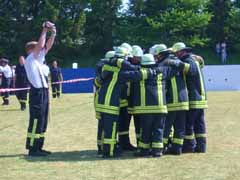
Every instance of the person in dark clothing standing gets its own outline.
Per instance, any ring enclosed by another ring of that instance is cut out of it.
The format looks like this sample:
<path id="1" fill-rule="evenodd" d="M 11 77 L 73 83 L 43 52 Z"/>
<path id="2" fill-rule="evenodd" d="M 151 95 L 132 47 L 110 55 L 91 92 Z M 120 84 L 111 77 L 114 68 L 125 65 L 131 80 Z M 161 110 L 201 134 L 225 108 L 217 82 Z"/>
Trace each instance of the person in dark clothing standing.
<path id="1" fill-rule="evenodd" d="M 63 79 L 62 75 L 61 70 L 58 66 L 57 61 L 53 61 L 52 66 L 50 70 L 51 77 L 51 81 L 52 83 L 62 81 Z M 61 84 L 52 84 L 52 94 L 53 98 L 60 97 Z"/>
<path id="2" fill-rule="evenodd" d="M 27 88 L 29 86 L 29 82 L 28 81 L 26 72 L 24 67 L 25 59 L 23 56 L 20 56 L 19 59 L 19 63 L 16 67 L 15 73 L 16 75 L 16 82 L 15 84 L 16 88 Z M 22 91 L 17 91 L 16 94 L 18 100 L 21 106 L 21 110 L 24 111 L 26 108 L 27 96 L 28 90 L 20 90 Z"/>

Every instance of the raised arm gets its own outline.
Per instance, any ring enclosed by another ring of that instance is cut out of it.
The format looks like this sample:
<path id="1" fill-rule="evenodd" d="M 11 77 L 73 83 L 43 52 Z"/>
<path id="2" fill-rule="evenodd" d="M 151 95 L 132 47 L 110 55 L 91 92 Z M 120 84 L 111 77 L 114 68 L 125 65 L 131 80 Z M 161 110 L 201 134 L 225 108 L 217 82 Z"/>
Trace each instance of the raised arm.
<path id="1" fill-rule="evenodd" d="M 49 31 L 51 31 L 51 35 L 46 44 L 46 55 L 52 47 L 54 43 L 56 35 L 56 28 L 54 27 Z"/>
<path id="2" fill-rule="evenodd" d="M 36 47 L 35 47 L 33 52 L 35 57 L 37 57 L 41 51 L 45 46 L 46 41 L 46 37 L 48 30 L 46 27 L 44 27 L 37 43 Z"/>

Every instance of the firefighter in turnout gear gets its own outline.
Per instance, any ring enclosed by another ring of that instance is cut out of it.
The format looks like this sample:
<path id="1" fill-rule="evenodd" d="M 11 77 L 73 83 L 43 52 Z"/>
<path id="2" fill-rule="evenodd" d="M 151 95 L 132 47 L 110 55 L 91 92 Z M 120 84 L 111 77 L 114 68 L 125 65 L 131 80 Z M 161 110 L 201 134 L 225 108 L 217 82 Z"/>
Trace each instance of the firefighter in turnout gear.
<path id="1" fill-rule="evenodd" d="M 179 72 L 173 77 L 167 81 L 167 91 L 166 95 L 168 112 L 165 125 L 163 142 L 164 144 L 164 153 L 169 154 L 180 155 L 182 152 L 182 148 L 184 140 L 185 132 L 186 112 L 189 108 L 188 94 L 187 87 L 185 79 L 186 79 L 185 74 L 188 73 L 192 73 L 192 74 L 197 72 L 197 68 L 193 67 L 187 72 Z M 171 49 L 167 49 L 167 45 L 162 44 L 155 47 L 154 53 L 160 66 L 168 59 L 175 60 L 180 60 L 175 56 L 173 54 Z M 173 137 L 171 138 L 171 142 L 169 142 L 170 136 L 171 131 L 173 126 Z"/>
<path id="2" fill-rule="evenodd" d="M 19 63 L 16 67 L 15 73 L 16 75 L 16 88 L 27 88 L 29 87 L 29 83 L 28 81 L 26 72 L 24 66 L 25 62 L 25 58 L 22 56 L 20 56 L 19 59 Z M 18 100 L 21 106 L 21 110 L 24 111 L 26 108 L 27 96 L 28 90 L 20 90 L 22 91 L 17 91 L 16 94 Z"/>
<path id="3" fill-rule="evenodd" d="M 3 58 L 1 58 L 0 61 L 0 71 L 2 74 L 2 81 L 1 88 L 7 89 L 10 88 L 11 81 L 12 75 L 12 71 L 9 65 L 8 66 L 9 61 L 7 59 Z M 3 104 L 1 105 L 9 105 L 9 92 L 5 92 L 1 94 L 1 95 L 3 99 Z"/>
<path id="4" fill-rule="evenodd" d="M 131 82 L 127 82 L 122 84 L 121 89 L 120 107 L 120 111 L 119 122 L 118 131 L 119 143 L 122 149 L 122 150 L 129 151 L 133 151 L 137 149 L 130 143 L 129 131 L 129 128 L 131 120 L 131 116 L 128 112 L 127 107 L 128 109 L 128 102 L 130 86 Z M 131 64 L 135 65 L 139 65 L 138 61 L 142 58 L 141 57 L 143 54 L 142 50 L 139 46 L 135 46 L 131 47 L 128 43 L 124 43 L 120 46 L 125 48 L 126 50 L 127 48 L 127 52 L 128 56 L 126 58 Z M 136 135 L 137 143 L 138 141 L 140 126 L 139 121 L 137 121 L 137 117 L 134 117 L 134 122 Z"/>
<path id="5" fill-rule="evenodd" d="M 53 61 L 52 66 L 50 69 L 51 82 L 54 83 L 58 82 L 63 80 L 63 79 L 62 75 L 61 70 L 58 66 L 57 61 Z M 52 84 L 52 97 L 54 98 L 58 97 L 58 98 L 60 97 L 61 89 L 61 84 Z"/>
<path id="6" fill-rule="evenodd" d="M 176 54 L 178 58 L 184 62 L 188 63 L 197 68 L 197 74 L 187 74 L 186 78 L 187 88 L 188 88 L 189 104 L 190 109 L 187 113 L 185 136 L 183 151 L 185 152 L 199 152 L 203 153 L 206 152 L 206 125 L 204 117 L 204 111 L 207 107 L 207 97 L 204 82 L 203 76 L 201 68 L 199 61 L 195 59 L 191 52 L 191 48 L 186 47 L 185 43 L 180 42 L 173 45 L 172 49 Z"/>
<path id="7" fill-rule="evenodd" d="M 157 76 L 148 79 L 144 78 L 140 82 L 132 83 L 131 88 L 130 97 L 131 97 L 129 110 L 132 114 L 136 114 L 139 116 L 140 120 L 141 134 L 139 144 L 139 151 L 135 154 L 140 157 L 149 156 L 158 157 L 162 156 L 163 146 L 163 133 L 166 115 L 167 114 L 166 95 L 165 97 L 166 90 L 165 88 L 166 80 L 170 78 L 175 75 L 179 71 L 183 71 L 183 69 L 189 69 L 189 65 L 185 64 L 180 61 L 168 61 L 168 65 L 170 65 L 173 67 L 157 67 L 157 65 L 152 54 L 146 54 L 142 56 L 141 64 L 142 68 L 140 69 L 144 76 L 146 76 L 146 71 L 151 69 L 152 70 L 156 70 Z"/>
<path id="8" fill-rule="evenodd" d="M 119 144 L 122 150 L 125 151 L 133 151 L 137 149 L 130 143 L 129 130 L 130 123 L 131 117 L 128 112 L 127 107 L 128 109 L 128 88 L 129 82 L 124 82 L 126 83 L 122 83 L 120 89 L 121 87 L 120 96 L 120 111 L 118 129 L 118 134 Z"/>
<path id="9" fill-rule="evenodd" d="M 140 65 L 140 62 L 143 55 L 143 51 L 141 47 L 136 45 L 132 46 L 132 57 L 128 58 L 129 62 L 134 65 Z M 128 123 L 126 127 L 127 131 L 129 132 L 129 129 L 130 123 L 132 116 L 133 116 L 135 131 L 135 133 L 137 145 L 138 146 L 140 135 L 140 121 L 138 115 L 133 115 L 130 113 L 128 113 L 128 121 L 124 121 Z M 127 96 L 128 102 L 130 99 L 131 84 L 133 83 L 128 82 L 127 85 Z M 128 132 L 128 140 L 129 138 L 129 134 Z M 128 108 L 129 110 L 129 105 Z"/>
<path id="10" fill-rule="evenodd" d="M 102 154 L 103 146 L 104 136 L 103 125 L 103 121 L 101 117 L 101 113 L 96 111 L 96 105 L 98 104 L 98 100 L 97 98 L 99 94 L 99 90 L 101 87 L 102 79 L 101 81 L 101 76 L 102 68 L 104 64 L 103 60 L 104 61 L 110 61 L 115 55 L 115 51 L 109 51 L 105 54 L 105 58 L 101 60 L 100 61 L 97 65 L 96 68 L 96 78 L 94 80 L 95 91 L 94 98 L 94 102 L 96 114 L 96 118 L 98 121 L 97 139 L 98 154 L 100 155 Z"/>
<path id="11" fill-rule="evenodd" d="M 139 81 L 143 78 L 142 74 L 139 70 L 139 66 L 133 66 L 127 61 L 120 57 L 125 57 L 127 53 L 126 49 L 119 46 L 116 50 L 116 57 L 113 62 L 117 64 L 111 64 L 105 63 L 102 68 L 101 78 L 102 80 L 101 89 L 100 87 L 99 92 L 96 98 L 96 111 L 101 113 L 101 118 L 103 125 L 103 147 L 102 151 L 103 157 L 115 157 L 121 154 L 121 148 L 118 146 L 116 137 L 119 123 L 120 107 L 121 85 L 128 81 Z"/>

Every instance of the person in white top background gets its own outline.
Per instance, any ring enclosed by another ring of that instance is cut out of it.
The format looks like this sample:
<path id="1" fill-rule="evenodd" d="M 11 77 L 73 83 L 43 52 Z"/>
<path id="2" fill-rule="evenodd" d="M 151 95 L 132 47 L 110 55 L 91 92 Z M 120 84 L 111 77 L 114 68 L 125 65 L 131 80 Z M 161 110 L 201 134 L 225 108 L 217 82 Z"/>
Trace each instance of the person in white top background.
<path id="1" fill-rule="evenodd" d="M 47 66 L 46 61 L 42 66 L 43 73 L 46 80 L 48 83 L 48 77 L 50 73 L 50 69 L 48 65 Z"/>
<path id="2" fill-rule="evenodd" d="M 222 64 L 226 64 L 227 62 L 227 46 L 226 42 L 222 42 L 221 45 L 221 58 Z"/>
<path id="3" fill-rule="evenodd" d="M 9 61 L 7 59 L 3 58 L 1 58 L 0 61 L 0 72 L 2 72 L 2 81 L 1 88 L 8 89 L 6 88 L 10 88 L 11 81 L 12 75 L 12 71 L 9 65 L 8 66 Z M 3 99 L 3 104 L 1 105 L 9 105 L 9 92 L 5 92 L 1 94 L 1 95 Z"/>
<path id="4" fill-rule="evenodd" d="M 29 149 L 28 156 L 46 156 L 52 152 L 48 152 L 50 151 L 43 150 L 44 140 L 45 140 L 44 135 L 46 131 L 47 127 L 48 117 L 49 99 L 48 92 L 48 84 L 45 77 L 46 73 L 44 63 L 45 57 L 49 51 L 53 46 L 56 34 L 56 28 L 54 24 L 48 21 L 43 23 L 43 27 L 42 32 L 38 41 L 39 42 L 33 41 L 27 43 L 25 48 L 28 55 L 26 61 L 24 65 L 26 72 L 30 85 L 29 102 L 30 116 L 27 139 L 26 142 L 26 149 Z M 46 42 L 48 32 L 52 33 Z"/>

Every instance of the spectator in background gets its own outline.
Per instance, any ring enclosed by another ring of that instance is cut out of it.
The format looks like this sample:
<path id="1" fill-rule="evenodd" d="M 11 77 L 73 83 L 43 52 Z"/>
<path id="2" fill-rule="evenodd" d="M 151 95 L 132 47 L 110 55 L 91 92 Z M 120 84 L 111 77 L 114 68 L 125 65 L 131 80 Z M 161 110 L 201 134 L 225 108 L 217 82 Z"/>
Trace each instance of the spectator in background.
<path id="1" fill-rule="evenodd" d="M 219 43 L 217 43 L 215 48 L 216 52 L 216 53 L 220 58 L 221 54 L 221 44 Z"/>
<path id="2" fill-rule="evenodd" d="M 222 64 L 226 64 L 227 62 L 227 54 L 226 49 L 222 49 L 221 52 L 221 58 Z"/>
<path id="3" fill-rule="evenodd" d="M 10 88 L 11 81 L 12 75 L 12 71 L 9 65 L 7 64 L 9 64 L 9 60 L 5 59 L 6 58 L 1 58 L 0 61 L 0 72 L 2 72 L 2 83 L 1 88 L 5 88 L 6 89 Z M 1 95 L 3 99 L 3 104 L 1 105 L 9 105 L 9 92 L 5 92 L 1 94 Z"/>
<path id="4" fill-rule="evenodd" d="M 22 56 L 19 57 L 19 62 L 17 66 L 16 67 L 15 73 L 16 75 L 16 79 L 15 84 L 16 88 L 25 88 L 29 87 L 29 84 L 26 73 L 24 66 L 25 62 L 25 58 Z M 21 106 L 21 110 L 24 111 L 26 108 L 27 96 L 28 90 L 24 90 L 20 91 L 17 91 L 16 94 L 18 100 Z"/>
<path id="5" fill-rule="evenodd" d="M 50 73 L 50 69 L 47 64 L 46 62 L 46 60 L 42 66 L 43 74 L 45 78 L 47 83 L 48 83 L 48 77 Z"/>
<path id="6" fill-rule="evenodd" d="M 58 82 L 63 80 L 62 74 L 61 72 L 61 68 L 58 67 L 57 61 L 53 61 L 52 66 L 50 69 L 51 75 L 51 81 L 52 83 L 54 82 Z M 61 84 L 52 84 L 52 90 L 52 94 L 53 98 L 60 97 L 61 88 Z"/>
<path id="7" fill-rule="evenodd" d="M 227 62 L 227 46 L 225 41 L 224 40 L 221 44 L 221 60 L 222 64 L 226 64 Z"/>
<path id="8" fill-rule="evenodd" d="M 224 40 L 221 44 L 221 49 L 226 49 L 227 46 L 225 41 Z"/>
<path id="9" fill-rule="evenodd" d="M 17 66 L 13 65 L 11 67 L 10 65 L 11 71 L 11 79 L 10 88 L 15 88 L 15 82 L 16 78 L 15 71 L 16 67 Z M 16 93 L 14 92 L 10 92 L 11 95 Z"/>

